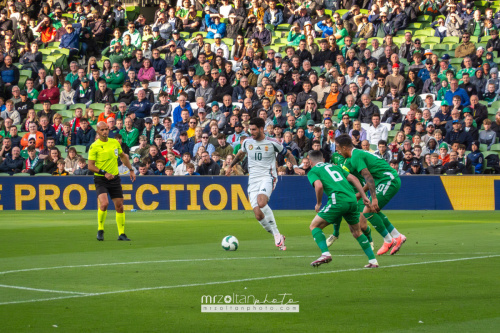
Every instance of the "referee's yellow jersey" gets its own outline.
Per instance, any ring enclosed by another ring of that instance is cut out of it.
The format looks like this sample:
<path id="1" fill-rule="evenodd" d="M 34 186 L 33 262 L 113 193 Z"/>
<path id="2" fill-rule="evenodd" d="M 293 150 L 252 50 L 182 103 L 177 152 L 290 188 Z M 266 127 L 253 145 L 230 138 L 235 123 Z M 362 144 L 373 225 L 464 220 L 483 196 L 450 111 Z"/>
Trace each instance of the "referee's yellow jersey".
<path id="1" fill-rule="evenodd" d="M 120 143 L 116 139 L 108 138 L 108 142 L 104 142 L 99 139 L 92 144 L 89 149 L 89 155 L 88 159 L 95 161 L 95 164 L 98 169 L 101 169 L 115 176 L 119 174 L 117 157 L 118 158 L 121 153 L 122 155 L 122 149 Z M 95 173 L 95 176 L 104 176 L 97 173 Z"/>

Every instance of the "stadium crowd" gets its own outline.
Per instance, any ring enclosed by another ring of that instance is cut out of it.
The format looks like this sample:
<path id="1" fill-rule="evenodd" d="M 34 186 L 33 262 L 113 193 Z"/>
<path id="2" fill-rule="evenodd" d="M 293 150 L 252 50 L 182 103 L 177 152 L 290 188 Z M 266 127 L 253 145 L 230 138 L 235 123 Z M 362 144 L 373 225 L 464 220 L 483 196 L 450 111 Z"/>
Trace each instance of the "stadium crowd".
<path id="1" fill-rule="evenodd" d="M 249 120 L 257 116 L 265 120 L 267 135 L 280 141 L 302 163 L 297 167 L 278 157 L 279 175 L 304 175 L 312 168 L 306 154 L 311 150 L 321 150 L 327 159 L 335 161 L 335 136 L 349 134 L 357 148 L 371 151 L 383 158 L 401 174 L 466 174 L 499 173 L 500 102 L 499 53 L 500 1 L 376 0 L 369 1 L 331 0 L 280 1 L 274 0 L 196 0 L 160 1 L 152 20 L 147 20 L 136 8 L 101 0 L 81 3 L 73 0 L 0 1 L 0 173 L 20 175 L 87 175 L 88 148 L 97 138 L 95 127 L 98 122 L 107 122 L 111 137 L 118 140 L 140 175 L 223 175 L 249 132 Z M 231 171 L 238 175 L 246 174 L 247 168 L 245 160 Z"/>

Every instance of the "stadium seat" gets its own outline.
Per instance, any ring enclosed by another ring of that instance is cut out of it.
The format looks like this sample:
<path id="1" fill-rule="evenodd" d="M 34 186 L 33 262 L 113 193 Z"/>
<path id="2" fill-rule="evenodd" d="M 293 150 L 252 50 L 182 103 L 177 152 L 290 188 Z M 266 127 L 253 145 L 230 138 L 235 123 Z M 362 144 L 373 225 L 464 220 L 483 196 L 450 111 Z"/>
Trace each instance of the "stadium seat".
<path id="1" fill-rule="evenodd" d="M 26 177 L 32 176 L 28 173 L 15 173 L 11 176 L 20 177 L 24 177 L 28 176 Z"/>
<path id="2" fill-rule="evenodd" d="M 85 153 L 87 148 L 87 147 L 83 145 L 73 145 L 75 146 L 71 146 L 74 147 L 76 149 L 77 153 Z"/>
<path id="3" fill-rule="evenodd" d="M 104 111 L 104 108 L 105 104 L 103 103 L 94 103 L 90 105 L 89 108 L 92 108 L 94 111 L 99 110 Z"/>
<path id="4" fill-rule="evenodd" d="M 58 111 L 60 113 L 59 111 L 63 111 L 67 110 L 67 105 L 63 104 L 55 104 L 51 106 L 51 109 L 55 111 Z"/>
<path id="5" fill-rule="evenodd" d="M 24 75 L 20 75 L 18 83 L 19 88 L 22 90 L 24 89 L 26 81 L 28 78 L 28 76 Z"/>
<path id="6" fill-rule="evenodd" d="M 78 108 L 83 108 L 81 109 L 86 110 L 86 105 L 82 103 L 79 103 L 71 105 L 69 109 L 72 110 L 74 110 Z"/>
<path id="7" fill-rule="evenodd" d="M 490 151 L 500 152 L 500 144 L 498 143 L 494 144 L 491 147 Z"/>

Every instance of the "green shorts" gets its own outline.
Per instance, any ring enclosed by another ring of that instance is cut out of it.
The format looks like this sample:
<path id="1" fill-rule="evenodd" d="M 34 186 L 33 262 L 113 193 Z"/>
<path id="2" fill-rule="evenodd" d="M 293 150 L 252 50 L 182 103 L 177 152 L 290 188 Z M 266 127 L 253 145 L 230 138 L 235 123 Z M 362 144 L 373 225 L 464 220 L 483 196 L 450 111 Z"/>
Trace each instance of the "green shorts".
<path id="1" fill-rule="evenodd" d="M 376 185 L 376 194 L 378 201 L 378 205 L 380 209 L 383 209 L 389 202 L 398 192 L 401 186 L 401 181 L 399 177 L 398 178 L 382 181 Z"/>
<path id="2" fill-rule="evenodd" d="M 357 205 L 357 202 L 347 202 L 332 204 L 330 199 L 327 204 L 321 210 L 317 215 L 330 224 L 340 223 L 343 217 L 349 225 L 354 225 L 359 223 L 359 213 Z"/>

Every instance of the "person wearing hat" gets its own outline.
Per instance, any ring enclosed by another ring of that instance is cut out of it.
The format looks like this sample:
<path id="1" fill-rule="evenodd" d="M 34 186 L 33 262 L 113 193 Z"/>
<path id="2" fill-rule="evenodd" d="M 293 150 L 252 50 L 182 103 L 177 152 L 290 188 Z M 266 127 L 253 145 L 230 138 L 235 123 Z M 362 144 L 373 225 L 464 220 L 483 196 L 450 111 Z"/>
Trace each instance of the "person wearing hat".
<path id="1" fill-rule="evenodd" d="M 416 94 L 416 87 L 414 83 L 409 83 L 407 86 L 408 95 L 404 95 L 402 102 L 402 107 L 406 108 L 410 108 L 411 104 L 417 104 L 419 108 L 420 107 L 424 105 L 424 104 L 421 97 L 420 96 Z"/>
<path id="2" fill-rule="evenodd" d="M 219 49 L 222 49 L 224 58 L 227 59 L 229 59 L 229 49 L 227 45 L 221 40 L 222 38 L 221 34 L 217 33 L 214 36 L 214 43 L 211 44 L 211 51 L 216 54 Z"/>
<path id="3" fill-rule="evenodd" d="M 418 158 L 413 158 L 410 164 L 410 168 L 407 170 L 406 175 L 407 175 L 428 174 L 427 170 L 423 168 L 423 167 Z"/>
<path id="4" fill-rule="evenodd" d="M 80 84 L 75 92 L 73 99 L 74 104 L 81 103 L 86 105 L 87 107 L 94 102 L 95 94 L 95 87 L 90 85 L 87 77 L 82 77 L 84 78 L 80 79 Z"/>
<path id="5" fill-rule="evenodd" d="M 345 42 L 344 43 L 344 38 L 349 35 L 348 31 L 347 30 L 344 26 L 344 22 L 342 20 L 338 20 L 335 24 L 336 31 L 334 35 L 335 39 L 336 37 L 336 42 L 339 47 L 340 47 L 344 46 Z"/>
<path id="6" fill-rule="evenodd" d="M 470 134 L 470 133 L 462 129 L 462 124 L 460 120 L 459 119 L 455 119 L 453 120 L 452 121 L 452 131 L 448 131 L 444 139 L 446 143 L 451 143 L 456 141 L 460 143 L 465 145 L 467 150 L 470 150 L 473 139 Z"/>
<path id="7" fill-rule="evenodd" d="M 386 84 L 390 87 L 395 87 L 397 88 L 399 93 L 403 93 L 405 86 L 405 81 L 404 77 L 400 74 L 399 69 L 400 71 L 400 66 L 397 62 L 392 65 L 392 71 L 391 75 L 387 76 L 386 79 Z"/>
<path id="8" fill-rule="evenodd" d="M 16 111 L 18 111 L 22 119 L 25 119 L 27 115 L 29 110 L 34 108 L 34 102 L 29 99 L 28 98 L 28 94 L 26 90 L 21 90 L 20 95 L 21 101 L 16 103 L 15 103 L 14 107 Z"/>

